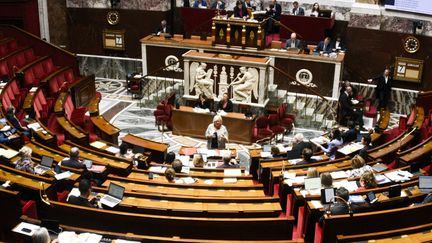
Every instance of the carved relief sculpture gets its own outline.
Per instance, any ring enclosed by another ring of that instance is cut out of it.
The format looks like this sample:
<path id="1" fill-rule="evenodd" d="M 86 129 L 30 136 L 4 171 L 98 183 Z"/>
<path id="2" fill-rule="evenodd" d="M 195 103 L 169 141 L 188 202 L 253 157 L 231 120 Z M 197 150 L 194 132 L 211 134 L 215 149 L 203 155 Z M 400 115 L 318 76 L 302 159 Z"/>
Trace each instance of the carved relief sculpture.
<path id="1" fill-rule="evenodd" d="M 252 91 L 255 98 L 257 98 L 258 94 L 258 82 L 259 74 L 256 68 L 252 68 L 240 67 L 240 72 L 233 81 L 230 85 L 233 86 L 233 99 L 237 101 L 244 102 L 251 102 L 252 96 Z"/>
<path id="2" fill-rule="evenodd" d="M 214 81 L 211 77 L 213 70 L 211 69 L 206 70 L 207 65 L 208 64 L 204 63 L 199 64 L 195 62 L 193 62 L 190 67 L 191 75 L 190 74 L 191 84 L 190 89 L 196 88 L 195 89 L 196 95 L 200 95 L 202 92 L 206 97 L 210 98 L 214 98 L 213 87 Z"/>

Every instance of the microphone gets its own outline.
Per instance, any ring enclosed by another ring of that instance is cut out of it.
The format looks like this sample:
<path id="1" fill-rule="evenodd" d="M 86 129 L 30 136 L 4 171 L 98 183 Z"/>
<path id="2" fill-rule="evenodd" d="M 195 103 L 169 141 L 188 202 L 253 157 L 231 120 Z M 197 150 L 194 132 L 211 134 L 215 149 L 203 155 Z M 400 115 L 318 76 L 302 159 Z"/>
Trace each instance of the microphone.
<path id="1" fill-rule="evenodd" d="M 41 193 L 39 193 L 41 201 L 48 205 L 51 205 L 49 201 L 49 199 L 47 195 L 46 194 L 44 186 L 44 182 L 40 182 L 41 187 L 43 187 L 38 191 Z"/>

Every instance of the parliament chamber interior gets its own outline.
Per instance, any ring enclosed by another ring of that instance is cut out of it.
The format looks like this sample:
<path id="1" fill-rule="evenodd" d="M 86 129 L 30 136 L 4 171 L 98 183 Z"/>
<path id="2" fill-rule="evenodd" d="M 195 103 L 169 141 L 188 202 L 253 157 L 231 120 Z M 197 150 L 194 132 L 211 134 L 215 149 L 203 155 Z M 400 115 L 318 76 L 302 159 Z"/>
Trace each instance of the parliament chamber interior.
<path id="1" fill-rule="evenodd" d="M 159 1 L 154 0 L 0 0 L 0 210 L 0 242 L 315 242 L 432 242 L 432 68 L 432 3 L 428 0 L 182 0 Z"/>

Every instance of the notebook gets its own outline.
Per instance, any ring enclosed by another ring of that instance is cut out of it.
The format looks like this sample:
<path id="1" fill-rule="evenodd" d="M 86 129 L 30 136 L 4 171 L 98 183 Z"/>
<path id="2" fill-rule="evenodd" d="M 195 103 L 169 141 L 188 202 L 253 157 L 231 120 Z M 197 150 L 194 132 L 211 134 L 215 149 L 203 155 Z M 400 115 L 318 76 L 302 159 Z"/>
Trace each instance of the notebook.
<path id="1" fill-rule="evenodd" d="M 318 176 L 317 178 L 305 178 L 304 180 L 305 190 L 308 190 L 321 188 L 321 180 Z"/>
<path id="2" fill-rule="evenodd" d="M 432 191 L 432 176 L 419 176 L 419 188 L 422 193 L 431 193 Z"/>
<path id="3" fill-rule="evenodd" d="M 47 171 L 51 169 L 53 162 L 53 158 L 46 156 L 42 156 L 41 163 L 40 165 L 35 166 L 34 170 L 36 174 L 42 175 L 46 173 Z"/>
<path id="4" fill-rule="evenodd" d="M 120 203 L 123 197 L 125 188 L 119 185 L 112 183 L 110 183 L 108 190 L 108 194 L 107 194 L 100 199 L 100 202 L 103 204 L 112 208 L 113 207 Z"/>
<path id="5" fill-rule="evenodd" d="M 380 163 L 378 163 L 373 166 L 372 167 L 372 168 L 374 171 L 379 173 L 380 172 L 387 170 L 389 168 L 385 165 Z"/>

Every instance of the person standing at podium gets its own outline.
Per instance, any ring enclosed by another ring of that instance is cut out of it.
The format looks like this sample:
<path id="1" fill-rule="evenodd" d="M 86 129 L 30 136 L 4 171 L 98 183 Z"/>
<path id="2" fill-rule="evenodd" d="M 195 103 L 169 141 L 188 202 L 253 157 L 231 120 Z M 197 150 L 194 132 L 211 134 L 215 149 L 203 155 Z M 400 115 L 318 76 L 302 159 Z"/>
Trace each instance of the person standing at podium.
<path id="1" fill-rule="evenodd" d="M 241 1 L 237 1 L 235 6 L 234 9 L 233 14 L 234 12 L 234 17 L 239 18 L 243 18 L 248 16 L 247 11 L 246 7 L 245 9 L 243 3 Z"/>
<path id="2" fill-rule="evenodd" d="M 207 138 L 207 148 L 210 149 L 225 149 L 225 145 L 228 141 L 228 132 L 226 128 L 222 123 L 222 117 L 218 115 L 215 115 L 213 119 L 213 123 L 209 124 L 209 125 L 205 133 L 205 137 Z"/>

